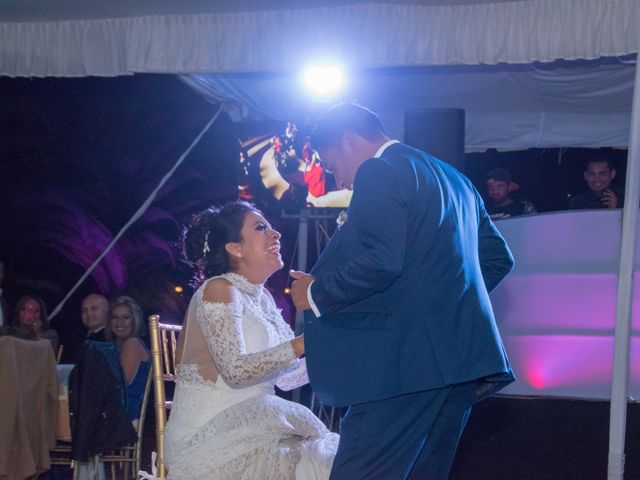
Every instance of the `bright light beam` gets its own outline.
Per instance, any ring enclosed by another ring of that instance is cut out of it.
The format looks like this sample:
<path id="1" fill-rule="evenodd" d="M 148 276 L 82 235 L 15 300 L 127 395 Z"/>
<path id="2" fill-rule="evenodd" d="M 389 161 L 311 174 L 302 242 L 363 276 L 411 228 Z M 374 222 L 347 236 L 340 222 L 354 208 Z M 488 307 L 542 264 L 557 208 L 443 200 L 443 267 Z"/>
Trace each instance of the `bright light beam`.
<path id="1" fill-rule="evenodd" d="M 317 96 L 327 96 L 336 93 L 343 88 L 344 78 L 342 70 L 338 65 L 332 64 L 319 64 L 310 66 L 305 70 L 303 78 L 304 83 L 309 92 Z"/>

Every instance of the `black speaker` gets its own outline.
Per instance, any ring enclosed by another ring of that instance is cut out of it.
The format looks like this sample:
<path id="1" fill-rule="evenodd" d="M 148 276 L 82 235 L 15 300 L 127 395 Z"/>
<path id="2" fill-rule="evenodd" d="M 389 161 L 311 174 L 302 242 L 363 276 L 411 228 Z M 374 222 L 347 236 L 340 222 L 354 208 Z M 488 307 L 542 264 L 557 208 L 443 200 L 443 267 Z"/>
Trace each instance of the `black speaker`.
<path id="1" fill-rule="evenodd" d="M 465 110 L 456 108 L 428 108 L 424 109 L 413 109 L 405 112 L 405 134 L 404 143 L 424 151 L 454 166 L 460 171 L 464 171 L 465 127 Z"/>

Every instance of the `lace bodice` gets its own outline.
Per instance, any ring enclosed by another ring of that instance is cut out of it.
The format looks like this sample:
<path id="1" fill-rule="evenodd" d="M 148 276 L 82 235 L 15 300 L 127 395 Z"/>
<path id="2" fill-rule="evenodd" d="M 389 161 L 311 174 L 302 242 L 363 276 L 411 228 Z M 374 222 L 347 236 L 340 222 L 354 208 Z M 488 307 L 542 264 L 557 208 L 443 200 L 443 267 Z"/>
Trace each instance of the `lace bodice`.
<path id="1" fill-rule="evenodd" d="M 223 379 L 223 384 L 235 388 L 249 386 L 268 381 L 286 390 L 294 388 L 308 382 L 305 362 L 297 360 L 290 342 L 293 337 L 291 329 L 284 321 L 271 295 L 263 285 L 252 284 L 242 276 L 234 273 L 228 273 L 220 276 L 230 282 L 237 292 L 232 303 L 214 303 L 205 301 L 203 297 L 207 282 L 196 291 L 189 309 L 187 335 L 185 343 L 185 363 L 195 363 L 202 378 L 221 385 L 219 377 Z M 208 352 L 196 352 L 204 349 L 205 344 Z M 184 376 L 186 381 L 194 376 Z"/>

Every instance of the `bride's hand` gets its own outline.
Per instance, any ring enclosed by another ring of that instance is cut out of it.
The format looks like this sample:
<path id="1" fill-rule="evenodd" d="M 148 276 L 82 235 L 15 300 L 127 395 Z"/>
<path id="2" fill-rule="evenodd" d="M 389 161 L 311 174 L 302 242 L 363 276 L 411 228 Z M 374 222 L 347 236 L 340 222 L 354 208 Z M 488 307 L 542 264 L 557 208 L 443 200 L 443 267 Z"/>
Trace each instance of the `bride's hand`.
<path id="1" fill-rule="evenodd" d="M 302 356 L 305 352 L 304 345 L 304 334 L 303 334 L 297 337 L 290 341 L 295 354 L 298 358 Z"/>

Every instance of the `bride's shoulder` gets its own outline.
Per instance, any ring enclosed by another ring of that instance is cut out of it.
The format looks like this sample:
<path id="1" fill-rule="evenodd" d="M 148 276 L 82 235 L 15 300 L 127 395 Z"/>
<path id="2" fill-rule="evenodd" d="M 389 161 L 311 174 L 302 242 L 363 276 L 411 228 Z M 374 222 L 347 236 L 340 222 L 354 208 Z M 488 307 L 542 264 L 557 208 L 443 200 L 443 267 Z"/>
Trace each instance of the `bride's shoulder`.
<path id="1" fill-rule="evenodd" d="M 223 277 L 215 277 L 206 281 L 202 293 L 202 297 L 205 302 L 214 303 L 235 303 L 238 299 L 238 294 L 237 290 L 229 280 Z"/>

